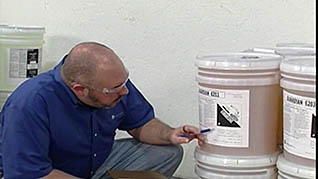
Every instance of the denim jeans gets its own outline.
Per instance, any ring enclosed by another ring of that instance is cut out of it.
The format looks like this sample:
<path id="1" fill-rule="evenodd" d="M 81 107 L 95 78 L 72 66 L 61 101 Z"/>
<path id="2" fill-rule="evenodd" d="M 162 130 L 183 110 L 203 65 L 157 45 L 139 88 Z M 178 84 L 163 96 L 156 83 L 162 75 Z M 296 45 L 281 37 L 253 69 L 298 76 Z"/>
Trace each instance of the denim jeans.
<path id="1" fill-rule="evenodd" d="M 136 139 L 129 138 L 123 139 L 115 140 L 112 151 L 108 157 L 102 165 L 101 165 L 92 178 L 93 179 L 109 179 L 111 178 L 106 171 L 111 170 L 125 170 L 127 171 L 132 170 L 136 170 L 155 171 L 160 173 L 164 175 L 168 178 L 171 178 L 173 174 L 179 165 L 182 159 L 183 155 L 183 148 L 179 145 L 152 145 L 139 142 Z"/>

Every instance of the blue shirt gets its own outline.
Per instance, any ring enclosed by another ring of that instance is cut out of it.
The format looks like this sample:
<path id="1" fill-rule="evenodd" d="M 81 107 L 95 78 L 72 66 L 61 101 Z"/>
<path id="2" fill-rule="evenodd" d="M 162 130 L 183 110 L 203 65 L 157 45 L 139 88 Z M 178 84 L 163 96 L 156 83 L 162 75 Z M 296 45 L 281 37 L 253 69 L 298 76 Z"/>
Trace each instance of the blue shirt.
<path id="1" fill-rule="evenodd" d="M 53 70 L 39 75 L 26 81 L 13 92 L 4 105 L 0 118 L 1 122 L 0 131 L 0 168 L 3 168 L 4 178 L 39 178 L 47 175 L 54 169 L 58 169 L 75 176 L 83 178 L 90 178 L 108 156 L 111 150 L 116 132 L 116 129 L 125 130 L 129 130 L 140 127 L 155 117 L 153 108 L 136 88 L 131 81 L 128 81 L 127 86 L 129 93 L 121 99 L 120 103 L 110 109 L 102 109 L 92 108 L 82 104 L 62 80 L 60 74 L 60 70 L 64 60 L 62 60 Z"/>

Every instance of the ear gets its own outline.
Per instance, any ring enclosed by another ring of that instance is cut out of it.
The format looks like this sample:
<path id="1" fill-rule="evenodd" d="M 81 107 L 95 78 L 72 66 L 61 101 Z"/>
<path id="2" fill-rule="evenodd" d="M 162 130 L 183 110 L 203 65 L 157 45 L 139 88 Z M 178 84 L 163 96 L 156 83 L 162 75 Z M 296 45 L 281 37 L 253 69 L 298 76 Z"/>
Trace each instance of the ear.
<path id="1" fill-rule="evenodd" d="M 74 83 L 76 84 L 72 84 L 72 90 L 78 97 L 82 97 L 85 96 L 85 95 L 87 92 L 86 88 L 80 84 Z"/>

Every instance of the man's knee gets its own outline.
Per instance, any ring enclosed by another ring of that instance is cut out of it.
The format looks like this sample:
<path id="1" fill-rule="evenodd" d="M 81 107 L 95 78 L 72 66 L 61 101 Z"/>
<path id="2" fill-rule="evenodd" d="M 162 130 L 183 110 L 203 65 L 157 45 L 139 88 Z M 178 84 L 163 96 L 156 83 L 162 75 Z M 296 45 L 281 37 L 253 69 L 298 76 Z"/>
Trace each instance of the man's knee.
<path id="1" fill-rule="evenodd" d="M 175 158 L 180 159 L 181 160 L 183 156 L 184 153 L 183 148 L 181 145 L 175 145 L 174 148 L 174 154 Z"/>
<path id="2" fill-rule="evenodd" d="M 163 173 L 169 178 L 170 178 L 179 166 L 182 160 L 184 151 L 181 145 L 172 145 L 168 147 L 169 152 L 167 152 L 166 156 L 163 156 L 167 159 L 166 160 L 163 165 L 165 165 L 166 168 L 167 166 L 167 170 L 165 172 L 161 172 Z"/>
<path id="3" fill-rule="evenodd" d="M 169 152 L 167 153 L 170 153 L 166 156 L 170 156 L 169 157 L 172 161 L 176 161 L 174 162 L 179 164 L 180 163 L 181 163 L 183 156 L 184 152 L 182 146 L 180 145 L 173 145 L 169 146 Z"/>

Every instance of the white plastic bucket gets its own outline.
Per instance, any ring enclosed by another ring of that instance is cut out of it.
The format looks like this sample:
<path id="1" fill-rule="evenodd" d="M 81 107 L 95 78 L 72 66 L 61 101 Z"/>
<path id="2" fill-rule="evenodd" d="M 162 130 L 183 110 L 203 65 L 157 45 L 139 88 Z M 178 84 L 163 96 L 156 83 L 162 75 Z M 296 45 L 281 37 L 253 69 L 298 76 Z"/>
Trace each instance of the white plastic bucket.
<path id="1" fill-rule="evenodd" d="M 311 167 L 315 166 L 316 156 L 316 128 L 317 124 L 316 119 L 316 56 L 310 56 L 308 57 L 291 57 L 283 60 L 280 66 L 281 74 L 282 78 L 280 84 L 283 89 L 283 102 L 284 104 L 283 109 L 284 113 L 283 117 L 284 125 L 284 142 L 283 146 L 284 150 L 284 157 L 285 159 L 294 163 Z"/>
<path id="2" fill-rule="evenodd" d="M 197 80 L 199 88 L 199 117 L 201 129 L 210 128 L 215 130 L 206 134 L 206 141 L 205 145 L 201 147 L 201 150 L 209 153 L 232 156 L 234 155 L 243 156 L 248 156 L 267 155 L 277 152 L 277 124 L 280 117 L 280 113 L 281 89 L 279 85 L 279 65 L 282 59 L 280 55 L 253 53 L 228 53 L 224 54 L 215 54 L 202 56 L 198 56 L 196 60 L 196 65 L 198 68 Z"/>
<path id="3" fill-rule="evenodd" d="M 195 169 L 195 173 L 203 179 L 221 179 L 219 178 L 226 179 L 277 179 L 277 172 L 276 163 L 277 157 L 279 153 L 277 152 L 270 155 L 254 156 L 231 156 L 230 158 L 227 156 L 208 153 L 201 150 L 197 147 L 195 151 L 195 156 L 196 162 Z"/>
<path id="4" fill-rule="evenodd" d="M 278 173 L 278 179 L 315 179 L 316 177 L 316 168 L 314 167 L 308 167 L 303 165 L 299 165 L 289 161 L 284 158 L 282 154 L 280 155 L 279 155 L 277 163 Z"/>
<path id="5" fill-rule="evenodd" d="M 46 30 L 42 27 L 30 27 L 8 26 L 2 26 L 0 29 L 0 90 L 7 91 L 11 91 L 15 89 L 19 84 L 25 80 L 34 76 L 38 75 L 40 70 L 42 58 L 43 35 Z"/>

